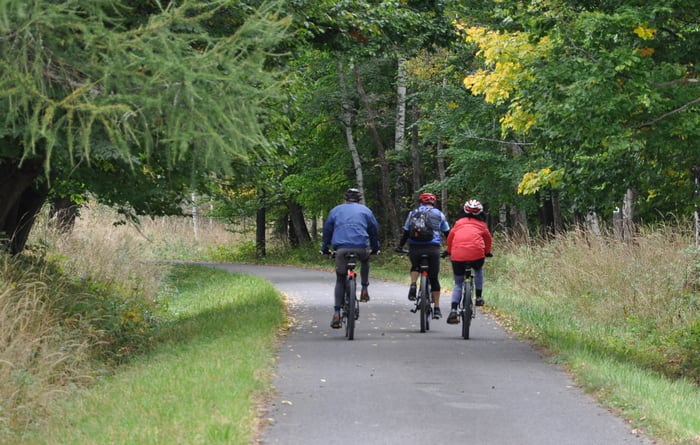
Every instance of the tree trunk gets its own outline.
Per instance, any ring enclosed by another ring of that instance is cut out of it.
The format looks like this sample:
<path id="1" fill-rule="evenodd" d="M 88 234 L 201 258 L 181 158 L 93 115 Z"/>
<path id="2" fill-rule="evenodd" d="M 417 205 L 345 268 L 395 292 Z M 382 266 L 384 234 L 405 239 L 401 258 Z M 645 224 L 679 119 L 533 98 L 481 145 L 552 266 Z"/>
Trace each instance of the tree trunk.
<path id="1" fill-rule="evenodd" d="M 72 201 L 70 197 L 63 197 L 51 199 L 49 213 L 49 220 L 52 227 L 59 232 L 64 234 L 71 233 L 74 227 L 76 218 L 79 216 L 79 212 L 80 206 Z"/>
<path id="2" fill-rule="evenodd" d="M 695 204 L 694 208 L 695 226 L 695 243 L 696 247 L 700 246 L 700 166 L 696 166 L 693 168 L 694 178 L 694 196 Z"/>
<path id="3" fill-rule="evenodd" d="M 633 241 L 635 236 L 634 215 L 634 201 L 636 197 L 636 193 L 633 189 L 628 189 L 625 194 L 622 212 L 623 228 L 623 240 L 629 243 Z"/>
<path id="4" fill-rule="evenodd" d="M 543 236 L 549 237 L 555 234 L 554 225 L 553 208 L 551 196 L 547 192 L 542 193 L 538 192 L 536 194 L 539 204 L 538 209 L 541 225 L 543 229 Z"/>
<path id="5" fill-rule="evenodd" d="M 563 225 L 561 213 L 560 194 L 558 190 L 553 190 L 549 192 L 552 205 L 552 220 L 554 233 L 557 234 L 562 233 L 563 229 Z"/>
<path id="6" fill-rule="evenodd" d="M 18 159 L 10 158 L 0 158 L 0 243 L 13 255 L 20 253 L 24 249 L 37 215 L 47 199 L 48 189 L 46 182 L 42 176 L 44 171 L 43 164 L 43 159 L 36 158 L 24 160 L 20 165 Z"/>
<path id="7" fill-rule="evenodd" d="M 293 201 L 289 203 L 289 209 L 291 229 L 294 234 L 295 245 L 298 245 L 310 242 L 311 238 L 308 231 L 303 213 L 302 207 L 297 203 Z"/>
<path id="8" fill-rule="evenodd" d="M 417 105 L 413 104 L 412 108 L 413 122 L 411 134 L 412 133 L 411 142 L 412 181 L 412 187 L 413 191 L 419 190 L 422 184 L 422 168 L 420 156 L 420 142 L 417 122 L 419 117 L 419 111 Z"/>
<path id="9" fill-rule="evenodd" d="M 256 258 L 262 258 L 266 256 L 266 204 L 265 191 L 258 191 L 258 208 L 256 212 Z"/>
<path id="10" fill-rule="evenodd" d="M 529 243 L 529 232 L 527 222 L 527 215 L 525 211 L 520 209 L 512 208 L 510 212 L 511 216 L 512 224 L 512 234 L 515 239 L 520 241 L 525 244 Z"/>
<path id="11" fill-rule="evenodd" d="M 356 187 L 364 194 L 364 180 L 362 164 L 354 139 L 352 126 L 353 122 L 353 109 L 348 98 L 343 63 L 339 57 L 337 64 L 341 96 L 342 120 L 345 128 L 346 144 L 351 154 L 356 180 Z"/>
<path id="12" fill-rule="evenodd" d="M 438 176 L 440 181 L 444 181 L 446 176 L 446 171 L 444 157 L 442 154 L 443 146 L 442 138 L 439 137 L 437 143 L 436 150 L 437 166 Z M 445 217 L 449 219 L 449 209 L 447 208 L 448 196 L 447 188 L 443 188 L 441 192 L 441 209 L 445 216 Z"/>
<path id="13" fill-rule="evenodd" d="M 597 238 L 600 238 L 602 235 L 599 222 L 598 216 L 595 211 L 591 210 L 586 214 L 585 219 L 586 232 L 593 235 Z"/>
<path id="14" fill-rule="evenodd" d="M 406 105 L 406 80 L 407 76 L 406 67 L 406 61 L 403 57 L 398 59 L 397 80 L 397 98 L 396 113 L 395 136 L 395 142 L 394 147 L 397 152 L 404 152 Z"/>
<path id="15" fill-rule="evenodd" d="M 196 192 L 192 192 L 190 196 L 192 203 L 192 213 L 193 229 L 193 233 L 195 241 L 199 241 L 199 217 L 197 203 L 197 197 Z"/>
<path id="16" fill-rule="evenodd" d="M 506 204 L 501 204 L 499 207 L 499 214 L 497 228 L 500 231 L 505 233 L 508 226 L 508 209 Z"/>
<path id="17" fill-rule="evenodd" d="M 438 137 L 436 148 L 437 168 L 439 180 L 442 182 L 444 182 L 446 178 L 446 174 L 445 161 L 442 151 L 443 151 L 443 138 L 439 136 Z M 441 192 L 441 196 L 442 210 L 446 217 L 449 217 L 449 210 L 446 205 L 448 201 L 448 192 L 445 187 Z M 443 76 L 442 85 L 443 90 L 447 87 L 447 78 Z"/>
<path id="18" fill-rule="evenodd" d="M 367 126 L 373 142 L 377 151 L 377 156 L 381 173 L 380 182 L 382 197 L 387 198 L 391 197 L 389 185 L 390 177 L 389 165 L 387 160 L 384 146 L 376 126 L 376 114 L 365 91 L 358 67 L 356 64 L 353 68 L 358 95 L 365 108 L 367 115 Z M 399 227 L 399 220 L 395 205 L 391 199 L 384 199 L 383 202 L 388 220 L 388 227 Z"/>
<path id="19" fill-rule="evenodd" d="M 398 213 L 402 213 L 404 200 L 406 194 L 406 174 L 405 169 L 406 151 L 405 146 L 406 124 L 407 90 L 406 86 L 407 80 L 406 59 L 399 57 L 397 69 L 397 100 L 396 113 L 395 140 L 394 149 L 396 153 L 395 173 L 396 177 L 394 192 L 392 201 L 396 204 Z M 394 232 L 396 240 L 402 235 L 398 230 Z M 389 242 L 396 241 L 392 238 Z"/>
<path id="20" fill-rule="evenodd" d="M 622 211 L 617 207 L 613 212 L 613 230 L 614 238 L 619 241 L 623 241 L 624 237 L 623 236 L 623 220 Z"/>

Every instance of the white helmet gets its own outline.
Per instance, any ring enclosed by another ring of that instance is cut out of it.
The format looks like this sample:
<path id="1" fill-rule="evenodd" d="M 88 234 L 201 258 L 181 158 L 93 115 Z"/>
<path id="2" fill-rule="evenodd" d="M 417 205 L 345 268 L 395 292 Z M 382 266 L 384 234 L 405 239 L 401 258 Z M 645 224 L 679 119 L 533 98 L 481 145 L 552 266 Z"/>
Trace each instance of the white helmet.
<path id="1" fill-rule="evenodd" d="M 482 213 L 483 211 L 483 206 L 478 200 L 472 199 L 467 201 L 464 205 L 464 211 L 467 213 L 474 215 L 478 215 Z"/>

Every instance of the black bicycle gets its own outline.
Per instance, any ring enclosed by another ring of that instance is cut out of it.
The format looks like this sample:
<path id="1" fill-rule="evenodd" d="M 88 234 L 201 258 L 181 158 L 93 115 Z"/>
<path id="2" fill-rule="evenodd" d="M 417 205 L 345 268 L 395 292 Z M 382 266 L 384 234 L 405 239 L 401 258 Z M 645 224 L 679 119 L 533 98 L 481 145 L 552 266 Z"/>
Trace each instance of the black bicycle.
<path id="1" fill-rule="evenodd" d="M 341 307 L 341 324 L 345 326 L 345 336 L 350 340 L 354 339 L 355 322 L 359 317 L 359 301 L 357 297 L 357 277 L 355 269 L 357 262 L 357 257 L 355 253 L 349 252 L 344 254 L 347 261 L 344 297 L 343 303 Z M 336 252 L 333 252 L 332 257 L 335 258 Z"/>
<path id="2" fill-rule="evenodd" d="M 419 275 L 417 285 L 417 293 L 415 307 L 410 311 L 413 313 L 420 312 L 420 332 L 423 333 L 430 329 L 430 320 L 433 316 L 433 299 L 429 277 L 429 256 L 425 254 L 420 255 L 419 270 Z M 408 254 L 407 250 L 397 248 L 396 252 L 403 254 Z"/>
<path id="3" fill-rule="evenodd" d="M 465 280 L 462 289 L 462 293 L 458 311 L 459 315 L 462 320 L 462 336 L 465 340 L 470 338 L 470 330 L 471 320 L 476 317 L 476 307 L 474 297 L 474 277 L 471 268 L 467 268 L 465 276 Z"/>
<path id="4" fill-rule="evenodd" d="M 429 258 L 427 254 L 422 254 L 420 258 L 419 275 L 419 282 L 417 288 L 416 308 L 413 309 L 412 312 L 420 311 L 420 332 L 427 332 L 430 328 L 430 320 L 433 314 L 433 300 L 429 277 Z"/>

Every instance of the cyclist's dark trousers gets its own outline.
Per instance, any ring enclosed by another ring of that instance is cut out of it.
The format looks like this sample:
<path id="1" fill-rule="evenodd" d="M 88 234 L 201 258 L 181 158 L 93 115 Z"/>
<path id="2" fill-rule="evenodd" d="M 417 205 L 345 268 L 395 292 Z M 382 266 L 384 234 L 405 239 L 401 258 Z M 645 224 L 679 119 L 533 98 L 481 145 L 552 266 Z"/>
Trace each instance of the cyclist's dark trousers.
<path id="1" fill-rule="evenodd" d="M 483 270 L 483 266 L 485 262 L 484 258 L 474 261 L 452 261 L 452 266 L 454 278 L 454 284 L 451 301 L 453 303 L 457 303 L 461 300 L 462 287 L 463 287 L 467 270 L 474 269 L 474 285 L 476 289 L 482 289 L 484 277 Z"/>
<path id="2" fill-rule="evenodd" d="M 411 244 L 409 251 L 409 257 L 411 261 L 411 271 L 420 271 L 420 256 L 423 254 L 429 254 L 429 279 L 432 292 L 437 292 L 441 290 L 440 284 L 438 279 L 440 270 L 440 245 L 419 245 Z"/>
<path id="3" fill-rule="evenodd" d="M 336 260 L 336 282 L 334 291 L 335 303 L 335 309 L 339 309 L 343 303 L 344 297 L 345 285 L 347 266 L 347 259 L 345 258 L 345 254 L 350 252 L 355 253 L 361 265 L 360 278 L 360 284 L 369 284 L 370 260 L 370 254 L 368 249 L 364 248 L 341 248 L 336 251 L 335 262 Z"/>

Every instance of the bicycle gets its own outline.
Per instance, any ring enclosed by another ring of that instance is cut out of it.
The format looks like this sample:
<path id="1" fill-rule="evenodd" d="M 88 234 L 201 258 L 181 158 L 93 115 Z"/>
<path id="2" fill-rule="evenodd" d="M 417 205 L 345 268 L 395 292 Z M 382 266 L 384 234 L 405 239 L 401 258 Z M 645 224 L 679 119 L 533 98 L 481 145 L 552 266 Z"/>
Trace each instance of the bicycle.
<path id="1" fill-rule="evenodd" d="M 419 274 L 417 286 L 416 305 L 411 311 L 413 313 L 420 311 L 420 332 L 423 333 L 430 329 L 430 320 L 433 315 L 433 299 L 429 277 L 429 256 L 426 254 L 421 254 L 420 259 Z M 396 252 L 403 254 L 408 254 L 407 250 L 397 248 Z"/>
<path id="2" fill-rule="evenodd" d="M 474 277 L 471 268 L 468 268 L 465 273 L 465 280 L 463 285 L 461 298 L 458 309 L 459 315 L 462 320 L 462 337 L 466 340 L 470 338 L 470 330 L 471 320 L 476 317 L 476 307 L 474 297 Z"/>
<path id="3" fill-rule="evenodd" d="M 348 251 L 345 255 L 347 261 L 344 298 L 341 308 L 341 325 L 345 325 L 345 336 L 350 340 L 354 340 L 355 321 L 359 319 L 359 301 L 357 297 L 357 274 L 355 270 L 357 262 L 357 254 Z M 335 258 L 336 252 L 334 251 L 330 257 Z"/>

